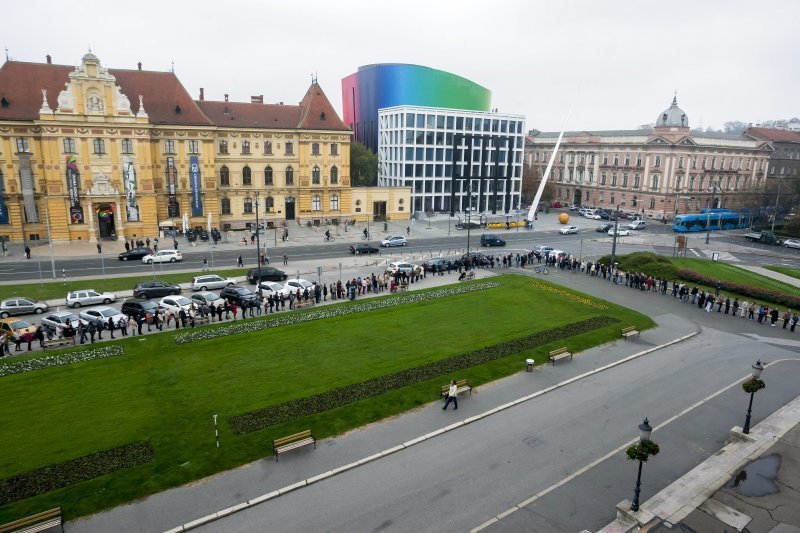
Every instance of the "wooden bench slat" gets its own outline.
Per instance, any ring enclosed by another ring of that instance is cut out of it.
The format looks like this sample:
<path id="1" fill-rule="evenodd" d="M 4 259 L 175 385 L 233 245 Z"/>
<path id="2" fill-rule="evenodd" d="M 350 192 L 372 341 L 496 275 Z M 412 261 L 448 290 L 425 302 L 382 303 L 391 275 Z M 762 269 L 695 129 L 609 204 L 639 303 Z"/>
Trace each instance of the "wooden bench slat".
<path id="1" fill-rule="evenodd" d="M 273 442 L 273 452 L 277 462 L 278 460 L 278 455 L 283 452 L 288 451 L 311 444 L 316 448 L 316 440 L 313 436 L 311 430 L 307 430 L 275 440 Z"/>
<path id="2" fill-rule="evenodd" d="M 573 357 L 573 353 L 569 352 L 567 347 L 563 347 L 549 352 L 549 358 L 553 365 L 554 365 L 556 361 L 569 357 L 571 360 Z"/>
<path id="3" fill-rule="evenodd" d="M 623 328 L 621 331 L 621 335 L 627 342 L 627 338 L 630 336 L 636 335 L 638 337 L 640 333 L 636 328 L 635 326 L 628 326 L 630 327 Z"/>
<path id="4" fill-rule="evenodd" d="M 468 385 L 467 381 L 466 379 L 456 380 L 457 393 L 456 391 L 457 395 L 467 391 L 471 392 L 472 387 Z M 450 384 L 448 384 L 441 387 L 442 396 L 446 396 L 449 392 Z"/>
<path id="5" fill-rule="evenodd" d="M 14 532 L 17 533 L 34 533 L 62 525 L 62 511 L 60 507 L 45 511 L 4 524 L 0 526 L 0 533 Z"/>

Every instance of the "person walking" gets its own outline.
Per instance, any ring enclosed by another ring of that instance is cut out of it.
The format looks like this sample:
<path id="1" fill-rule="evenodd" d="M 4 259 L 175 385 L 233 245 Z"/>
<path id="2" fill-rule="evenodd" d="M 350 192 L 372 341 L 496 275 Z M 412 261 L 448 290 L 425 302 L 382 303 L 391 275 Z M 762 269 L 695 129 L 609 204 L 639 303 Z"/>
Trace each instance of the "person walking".
<path id="1" fill-rule="evenodd" d="M 159 241 L 158 238 L 155 238 L 153 242 L 153 248 L 154 252 L 157 252 L 158 250 Z"/>
<path id="2" fill-rule="evenodd" d="M 789 322 L 791 318 L 791 314 L 789 310 L 787 309 L 784 314 L 783 317 L 783 325 L 782 329 L 786 329 Z"/>
<path id="3" fill-rule="evenodd" d="M 127 317 L 123 315 L 119 320 L 118 322 L 118 326 L 120 330 L 123 337 L 127 337 L 128 335 L 129 322 Z"/>
<path id="4" fill-rule="evenodd" d="M 451 382 L 445 403 L 442 409 L 446 410 L 451 401 L 454 403 L 454 410 L 458 410 L 457 395 L 457 383 L 454 378 Z"/>
<path id="5" fill-rule="evenodd" d="M 288 255 L 285 253 L 283 253 L 283 264 L 284 266 L 288 265 Z"/>
<path id="6" fill-rule="evenodd" d="M 95 323 L 94 321 L 90 321 L 88 327 L 88 331 L 90 338 L 90 343 L 94 343 L 95 341 L 96 328 Z"/>
<path id="7" fill-rule="evenodd" d="M 779 312 L 776 307 L 771 310 L 770 314 L 771 324 L 772 327 L 776 327 L 776 323 L 779 317 Z"/>
<path id="8" fill-rule="evenodd" d="M 800 317 L 797 312 L 794 312 L 793 315 L 791 323 L 790 331 L 793 333 L 794 332 L 797 325 L 798 321 L 800 321 Z M 7 351 L 7 346 L 6 349 Z"/>
<path id="9" fill-rule="evenodd" d="M 209 266 L 207 258 L 204 257 L 203 260 L 202 267 L 202 271 L 207 271 L 209 270 Z"/>
<path id="10" fill-rule="evenodd" d="M 24 249 L 26 259 L 30 259 L 31 257 L 31 250 L 29 246 L 27 244 Z"/>
<path id="11" fill-rule="evenodd" d="M 178 242 L 177 240 L 173 238 L 173 245 L 175 250 L 178 250 L 179 247 Z"/>
<path id="12" fill-rule="evenodd" d="M 116 325 L 114 321 L 113 317 L 109 317 L 107 322 L 110 335 L 110 338 L 112 339 L 116 338 L 114 336 L 114 332 Z"/>
<path id="13" fill-rule="evenodd" d="M 241 254 L 240 254 L 237 259 L 237 266 L 239 267 L 243 267 L 243 258 Z"/>

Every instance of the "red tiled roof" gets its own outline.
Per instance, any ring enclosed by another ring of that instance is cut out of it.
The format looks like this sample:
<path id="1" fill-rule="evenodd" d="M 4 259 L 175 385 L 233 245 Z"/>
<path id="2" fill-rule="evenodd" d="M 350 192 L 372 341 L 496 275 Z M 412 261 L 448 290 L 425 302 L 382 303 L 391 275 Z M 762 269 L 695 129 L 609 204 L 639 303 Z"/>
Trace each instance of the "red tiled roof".
<path id="1" fill-rule="evenodd" d="M 242 127 L 265 128 L 294 129 L 297 127 L 301 113 L 300 106 L 286 105 L 199 100 L 198 100 L 195 102 L 209 119 L 216 125 L 222 127 Z"/>
<path id="2" fill-rule="evenodd" d="M 149 71 L 109 69 L 109 73 L 114 76 L 123 93 L 129 98 L 133 113 L 138 112 L 139 104 L 138 96 L 142 95 L 146 111 L 152 124 L 198 125 L 211 125 L 210 121 L 195 104 L 174 73 Z M 68 75 L 74 70 L 72 66 L 8 61 L 0 67 L 0 99 L 5 98 L 8 104 L 7 108 L 0 105 L 0 120 L 38 120 L 42 101 L 41 90 L 46 88 L 48 103 L 51 109 L 57 110 L 57 97 L 69 80 Z M 180 113 L 176 113 L 176 107 L 180 107 Z"/>
<path id="3" fill-rule="evenodd" d="M 772 141 L 795 142 L 800 143 L 800 132 L 779 129 L 767 128 L 750 127 L 745 132 L 746 135 L 752 136 L 758 139 Z"/>
<path id="4" fill-rule="evenodd" d="M 306 94 L 300 103 L 300 106 L 303 110 L 303 114 L 298 125 L 298 129 L 331 130 L 340 130 L 349 131 L 349 129 L 339 117 L 333 108 L 320 86 L 316 83 L 312 83 Z"/>

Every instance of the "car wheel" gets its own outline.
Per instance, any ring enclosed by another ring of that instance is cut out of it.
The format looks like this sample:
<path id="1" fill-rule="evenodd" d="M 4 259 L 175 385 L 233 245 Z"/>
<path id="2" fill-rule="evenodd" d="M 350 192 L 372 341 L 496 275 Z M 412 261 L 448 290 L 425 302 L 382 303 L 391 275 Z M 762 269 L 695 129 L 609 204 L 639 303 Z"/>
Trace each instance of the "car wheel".
<path id="1" fill-rule="evenodd" d="M 107 305 L 111 303 L 111 299 L 107 298 L 103 300 L 103 304 L 106 304 Z"/>
<path id="2" fill-rule="evenodd" d="M 207 291 L 207 287 L 205 286 L 201 286 L 200 289 L 200 291 Z"/>
<path id="3" fill-rule="evenodd" d="M 227 286 L 228 287 L 232 287 L 236 284 L 232 283 L 228 283 Z"/>
<path id="4" fill-rule="evenodd" d="M 81 307 L 81 303 L 79 302 L 77 302 L 73 304 L 73 308 L 77 308 L 76 309 Z"/>
<path id="5" fill-rule="evenodd" d="M 168 294 L 173 295 L 178 295 L 179 293 L 179 291 L 173 290 Z"/>
<path id="6" fill-rule="evenodd" d="M 7 312 L 0 312 L 0 318 L 7 318 L 11 315 Z"/>
<path id="7" fill-rule="evenodd" d="M 176 261 L 176 258 L 172 257 L 174 258 L 170 258 L 170 262 L 173 263 L 177 262 Z"/>
<path id="8" fill-rule="evenodd" d="M 151 260 L 150 258 L 148 261 L 147 259 L 147 264 L 152 264 L 153 262 L 152 258 Z"/>
<path id="9" fill-rule="evenodd" d="M 40 308 L 35 308 L 34 313 L 37 314 L 42 314 L 44 311 L 44 309 Z"/>
<path id="10" fill-rule="evenodd" d="M 403 241 L 402 246 L 406 246 L 407 244 L 408 243 L 404 242 Z"/>
<path id="11" fill-rule="evenodd" d="M 121 258 L 123 262 L 124 261 L 128 261 L 129 258 L 126 256 Z"/>

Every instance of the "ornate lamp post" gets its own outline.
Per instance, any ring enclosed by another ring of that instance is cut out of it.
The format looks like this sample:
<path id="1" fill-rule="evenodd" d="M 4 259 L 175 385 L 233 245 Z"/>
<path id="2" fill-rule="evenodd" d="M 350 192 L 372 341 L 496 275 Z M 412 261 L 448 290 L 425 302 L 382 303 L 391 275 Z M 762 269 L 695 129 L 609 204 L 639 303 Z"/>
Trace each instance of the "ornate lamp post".
<path id="1" fill-rule="evenodd" d="M 256 251 L 258 282 L 258 290 L 257 291 L 260 296 L 261 292 L 261 267 L 260 236 L 259 213 L 259 191 L 255 191 L 254 195 L 255 197 L 256 228 L 255 230 L 256 234 Z"/>
<path id="2" fill-rule="evenodd" d="M 749 434 L 750 428 L 752 406 L 755 392 L 765 388 L 765 382 L 759 378 L 764 368 L 759 359 L 752 367 L 753 370 L 751 379 L 747 380 L 742 385 L 743 389 L 746 393 L 750 393 L 750 397 L 745 424 L 743 430 L 743 434 Z"/>
<path id="3" fill-rule="evenodd" d="M 650 439 L 652 429 L 647 418 L 645 418 L 642 424 L 638 425 L 640 432 L 640 441 L 627 449 L 626 454 L 627 458 L 631 460 L 638 460 L 639 464 L 634 498 L 631 507 L 631 511 L 639 511 L 639 500 L 641 484 L 642 464 L 647 461 L 650 456 L 654 456 L 658 454 L 660 450 L 659 445 Z"/>

